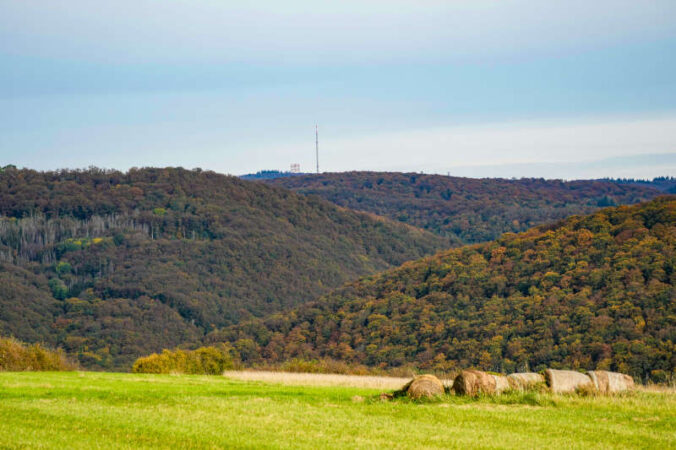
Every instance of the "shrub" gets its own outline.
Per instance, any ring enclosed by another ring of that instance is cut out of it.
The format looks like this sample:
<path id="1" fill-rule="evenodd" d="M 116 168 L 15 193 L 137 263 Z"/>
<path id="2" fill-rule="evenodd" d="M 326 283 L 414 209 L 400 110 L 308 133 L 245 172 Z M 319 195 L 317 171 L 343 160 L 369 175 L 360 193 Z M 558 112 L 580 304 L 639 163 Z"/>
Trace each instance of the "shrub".
<path id="1" fill-rule="evenodd" d="M 659 369 L 650 371 L 650 381 L 655 383 L 666 384 L 673 384 L 674 377 L 670 375 L 667 371 Z"/>
<path id="2" fill-rule="evenodd" d="M 183 350 L 179 349 L 171 350 L 164 349 L 161 354 L 155 353 L 145 357 L 138 358 L 133 365 L 132 372 L 137 373 L 143 373 L 166 374 L 170 373 L 193 374 L 220 375 L 223 371 L 234 367 L 231 347 L 224 345 L 213 347 L 202 347 L 195 350 Z"/>
<path id="3" fill-rule="evenodd" d="M 55 271 L 60 275 L 64 275 L 69 274 L 72 272 L 72 267 L 70 263 L 63 261 L 61 261 L 57 263 L 55 267 Z"/>
<path id="4" fill-rule="evenodd" d="M 39 344 L 27 345 L 13 338 L 0 338 L 0 371 L 64 371 L 76 369 L 76 365 L 68 360 L 62 350 L 53 350 L 45 348 Z"/>
<path id="5" fill-rule="evenodd" d="M 57 278 L 53 278 L 49 280 L 48 284 L 52 292 L 53 298 L 60 300 L 65 300 L 68 294 L 68 290 L 66 286 L 63 281 Z"/>

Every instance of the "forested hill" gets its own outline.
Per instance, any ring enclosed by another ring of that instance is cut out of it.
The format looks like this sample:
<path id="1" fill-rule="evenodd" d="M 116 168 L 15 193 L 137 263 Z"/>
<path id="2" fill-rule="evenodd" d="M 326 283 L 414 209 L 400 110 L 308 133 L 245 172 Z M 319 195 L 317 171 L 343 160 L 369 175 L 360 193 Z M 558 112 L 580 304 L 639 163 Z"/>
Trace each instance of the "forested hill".
<path id="1" fill-rule="evenodd" d="M 470 367 L 505 372 L 556 367 L 615 370 L 657 381 L 666 381 L 676 369 L 676 196 L 670 196 L 637 205 L 606 209 L 588 216 L 575 216 L 556 224 L 538 227 L 521 234 L 507 234 L 496 241 L 453 249 L 356 282 L 293 311 L 213 333 L 209 340 L 234 342 L 250 360 L 329 357 L 374 366 L 395 366 L 414 364 L 421 368 L 445 370 Z"/>
<path id="2" fill-rule="evenodd" d="M 449 246 L 448 240 L 399 223 L 340 208 L 321 199 L 302 196 L 289 191 L 210 172 L 175 169 L 133 169 L 126 173 L 93 169 L 82 171 L 39 172 L 8 167 L 0 172 L 0 334 L 62 346 L 87 366 L 122 367 L 140 355 L 188 342 L 197 342 L 210 330 L 303 303 L 360 276 L 380 271 Z"/>
<path id="3" fill-rule="evenodd" d="M 634 185 L 654 188 L 666 194 L 676 194 L 676 177 L 663 176 L 654 178 L 652 180 L 646 179 L 626 179 L 628 178 L 620 179 L 603 179 L 600 181 L 609 181 L 617 184 Z"/>
<path id="4" fill-rule="evenodd" d="M 636 203 L 654 198 L 662 193 L 651 187 L 600 181 L 570 181 L 535 179 L 479 179 L 409 173 L 348 172 L 298 176 L 265 180 L 268 184 L 284 187 L 305 194 L 314 194 L 339 205 L 357 210 L 366 211 L 416 226 L 452 238 L 458 243 L 477 243 L 495 239 L 505 232 L 521 232 L 537 225 L 547 223 L 576 214 L 588 214 L 602 207 Z"/>

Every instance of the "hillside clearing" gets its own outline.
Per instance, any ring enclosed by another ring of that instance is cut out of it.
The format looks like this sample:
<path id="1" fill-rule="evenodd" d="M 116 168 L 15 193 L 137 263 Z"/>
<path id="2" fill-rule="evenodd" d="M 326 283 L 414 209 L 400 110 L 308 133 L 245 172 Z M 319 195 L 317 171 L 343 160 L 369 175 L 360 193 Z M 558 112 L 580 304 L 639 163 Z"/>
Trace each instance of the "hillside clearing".
<path id="1" fill-rule="evenodd" d="M 497 448 L 535 447 L 596 448 L 673 448 L 676 440 L 676 397 L 670 394 L 639 392 L 624 396 L 591 398 L 528 394 L 474 400 L 458 397 L 445 397 L 441 402 L 415 403 L 408 401 L 379 402 L 373 398 L 381 390 L 350 387 L 289 386 L 231 379 L 225 377 L 122 374 L 116 373 L 0 373 L 0 448 L 281 448 Z M 352 401 L 355 395 L 365 397 L 363 402 Z"/>

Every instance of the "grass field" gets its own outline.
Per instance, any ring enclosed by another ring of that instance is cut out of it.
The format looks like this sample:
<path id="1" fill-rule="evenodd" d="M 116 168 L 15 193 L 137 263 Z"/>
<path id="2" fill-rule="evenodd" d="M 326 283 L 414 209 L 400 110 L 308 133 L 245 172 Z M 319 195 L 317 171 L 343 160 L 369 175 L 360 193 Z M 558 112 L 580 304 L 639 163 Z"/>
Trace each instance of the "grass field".
<path id="1" fill-rule="evenodd" d="M 381 403 L 375 396 L 381 391 L 371 388 L 336 386 L 295 386 L 257 381 L 245 381 L 221 377 L 62 372 L 58 373 L 0 373 L 0 448 L 318 448 L 536 448 L 676 448 L 676 397 L 673 393 L 639 392 L 617 397 L 570 397 L 545 394 L 514 394 L 475 400 L 450 396 L 436 402 L 414 403 L 404 399 Z"/>

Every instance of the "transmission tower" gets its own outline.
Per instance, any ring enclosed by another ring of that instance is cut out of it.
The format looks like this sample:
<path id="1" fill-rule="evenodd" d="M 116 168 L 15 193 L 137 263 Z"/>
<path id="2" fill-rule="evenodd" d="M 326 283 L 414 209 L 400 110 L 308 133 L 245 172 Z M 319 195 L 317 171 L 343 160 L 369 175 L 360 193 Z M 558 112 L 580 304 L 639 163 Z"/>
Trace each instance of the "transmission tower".
<path id="1" fill-rule="evenodd" d="M 316 146 L 316 171 L 318 175 L 319 173 L 319 167 L 318 150 L 319 146 L 318 145 L 318 126 L 316 123 L 315 132 L 316 138 L 315 142 Z"/>

